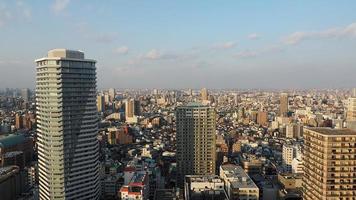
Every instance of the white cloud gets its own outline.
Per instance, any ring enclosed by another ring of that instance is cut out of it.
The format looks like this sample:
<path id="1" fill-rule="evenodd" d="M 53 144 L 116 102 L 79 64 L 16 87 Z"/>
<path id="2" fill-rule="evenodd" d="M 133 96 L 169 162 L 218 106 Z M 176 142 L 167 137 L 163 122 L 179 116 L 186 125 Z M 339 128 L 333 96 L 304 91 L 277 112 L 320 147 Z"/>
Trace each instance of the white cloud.
<path id="1" fill-rule="evenodd" d="M 172 60 L 182 58 L 186 57 L 184 55 L 180 55 L 173 53 L 168 53 L 162 52 L 156 49 L 152 49 L 146 53 L 143 57 L 144 59 L 153 60 Z"/>
<path id="2" fill-rule="evenodd" d="M 238 59 L 243 58 L 256 57 L 258 54 L 258 52 L 254 51 L 247 50 L 239 52 L 233 56 Z"/>
<path id="3" fill-rule="evenodd" d="M 8 21 L 12 18 L 12 16 L 11 12 L 7 9 L 5 5 L 0 5 L 0 27 L 4 26 L 7 22 Z"/>
<path id="4" fill-rule="evenodd" d="M 19 0 L 19 1 L 16 2 L 16 5 L 18 9 L 18 13 L 19 13 L 25 18 L 28 20 L 32 17 L 32 13 L 31 8 L 27 6 L 24 2 Z"/>
<path id="5" fill-rule="evenodd" d="M 303 41 L 313 39 L 337 38 L 352 37 L 356 37 L 356 22 L 344 27 L 332 28 L 326 30 L 318 31 L 309 31 L 301 32 L 303 31 L 293 33 L 283 39 L 283 43 L 287 45 L 292 45 L 297 44 Z"/>
<path id="6" fill-rule="evenodd" d="M 99 33 L 99 34 L 92 36 L 94 37 L 94 41 L 95 41 L 99 43 L 105 43 L 105 44 L 114 42 L 117 37 L 117 34 L 115 33 Z"/>
<path id="7" fill-rule="evenodd" d="M 126 46 L 122 46 L 117 48 L 113 51 L 116 53 L 121 55 L 128 54 L 129 48 Z"/>
<path id="8" fill-rule="evenodd" d="M 144 56 L 144 58 L 152 60 L 156 60 L 161 58 L 162 56 L 162 54 L 156 49 L 151 49 L 151 50 L 147 52 Z"/>
<path id="9" fill-rule="evenodd" d="M 55 0 L 52 6 L 52 10 L 56 13 L 60 13 L 62 11 L 67 7 L 70 2 L 70 0 Z"/>
<path id="10" fill-rule="evenodd" d="M 255 33 L 252 33 L 248 35 L 248 37 L 247 35 L 248 39 L 255 40 L 260 38 L 261 36 L 259 34 Z"/>
<path id="11" fill-rule="evenodd" d="M 233 48 L 237 46 L 237 42 L 233 41 L 229 41 L 224 43 L 213 45 L 213 49 L 229 49 Z"/>
<path id="12" fill-rule="evenodd" d="M 11 4 L 9 5 L 4 4 L 6 3 L 1 3 L 0 1 L 0 27 L 2 27 L 8 24 L 18 22 L 29 21 L 31 18 L 32 17 L 31 8 L 22 1 L 14 1 L 9 3 Z"/>

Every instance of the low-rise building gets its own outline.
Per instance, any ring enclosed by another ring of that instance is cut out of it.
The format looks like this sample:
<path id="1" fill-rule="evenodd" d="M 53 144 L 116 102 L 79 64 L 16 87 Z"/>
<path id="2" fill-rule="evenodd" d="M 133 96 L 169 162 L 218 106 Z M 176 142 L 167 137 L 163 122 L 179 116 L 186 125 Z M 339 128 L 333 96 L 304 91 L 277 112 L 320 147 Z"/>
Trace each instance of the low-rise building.
<path id="1" fill-rule="evenodd" d="M 220 166 L 220 177 L 224 180 L 226 193 L 230 200 L 236 199 L 243 200 L 247 199 L 252 200 L 258 200 L 259 198 L 259 189 L 256 185 L 243 169 L 240 166 L 229 164 L 225 165 Z"/>
<path id="2" fill-rule="evenodd" d="M 224 189 L 224 183 L 222 179 L 218 176 L 214 175 L 187 175 L 186 177 L 185 175 L 184 188 L 184 192 L 185 200 L 195 200 L 208 199 L 223 200 L 227 200 L 229 199 Z"/>
<path id="3" fill-rule="evenodd" d="M 12 200 L 16 199 L 20 195 L 28 189 L 28 185 L 27 176 L 25 172 L 20 170 L 21 169 L 17 166 L 9 166 L 1 168 L 0 169 L 0 199 L 3 200 Z"/>
<path id="4" fill-rule="evenodd" d="M 145 200 L 149 198 L 149 177 L 147 173 L 145 172 L 135 172 L 130 181 L 127 185 L 122 186 L 120 190 L 120 195 L 122 200 Z"/>

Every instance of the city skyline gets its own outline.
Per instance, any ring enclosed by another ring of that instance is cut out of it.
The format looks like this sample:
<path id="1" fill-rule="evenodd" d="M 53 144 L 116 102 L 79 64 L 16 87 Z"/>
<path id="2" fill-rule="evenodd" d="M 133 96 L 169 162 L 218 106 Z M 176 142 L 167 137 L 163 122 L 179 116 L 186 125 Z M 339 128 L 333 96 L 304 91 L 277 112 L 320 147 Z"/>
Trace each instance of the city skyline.
<path id="1" fill-rule="evenodd" d="M 354 87 L 355 60 L 352 53 L 355 49 L 356 23 L 356 15 L 352 10 L 354 2 L 313 1 L 285 2 L 278 1 L 266 2 L 238 2 L 232 1 L 225 5 L 212 2 L 190 2 L 186 1 L 172 2 L 157 1 L 153 2 L 122 1 L 102 3 L 64 0 L 39 2 L 33 1 L 0 1 L 0 35 L 3 47 L 0 51 L 0 87 L 34 88 L 35 84 L 33 63 L 35 58 L 53 48 L 64 48 L 85 51 L 89 57 L 98 60 L 98 88 L 244 88 L 282 89 L 289 88 L 349 88 Z M 334 78 L 336 74 L 343 78 Z M 49 30 L 52 34 L 44 34 Z"/>

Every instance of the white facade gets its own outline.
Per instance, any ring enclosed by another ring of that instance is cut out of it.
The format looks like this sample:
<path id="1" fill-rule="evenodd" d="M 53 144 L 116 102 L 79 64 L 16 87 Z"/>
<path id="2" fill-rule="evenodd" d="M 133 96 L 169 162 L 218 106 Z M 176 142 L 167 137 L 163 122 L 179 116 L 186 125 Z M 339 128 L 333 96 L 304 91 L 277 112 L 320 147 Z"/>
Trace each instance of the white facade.
<path id="1" fill-rule="evenodd" d="M 63 200 L 75 199 L 77 200 L 86 199 L 99 199 L 100 195 L 99 174 L 99 148 L 97 138 L 97 126 L 96 89 L 96 73 L 95 60 L 84 59 L 84 53 L 79 51 L 74 51 L 62 49 L 56 49 L 48 52 L 47 57 L 36 60 L 37 67 L 36 86 L 36 98 L 38 145 L 39 185 L 40 200 L 54 199 Z"/>
<path id="2" fill-rule="evenodd" d="M 294 146 L 290 145 L 283 145 L 282 156 L 282 160 L 284 169 L 288 172 L 291 172 L 292 170 L 292 162 L 293 160 L 296 156 L 296 151 Z"/>
<path id="3" fill-rule="evenodd" d="M 302 158 L 294 158 L 292 161 L 291 165 L 292 167 L 292 173 L 296 173 L 301 174 L 303 173 L 303 165 Z"/>

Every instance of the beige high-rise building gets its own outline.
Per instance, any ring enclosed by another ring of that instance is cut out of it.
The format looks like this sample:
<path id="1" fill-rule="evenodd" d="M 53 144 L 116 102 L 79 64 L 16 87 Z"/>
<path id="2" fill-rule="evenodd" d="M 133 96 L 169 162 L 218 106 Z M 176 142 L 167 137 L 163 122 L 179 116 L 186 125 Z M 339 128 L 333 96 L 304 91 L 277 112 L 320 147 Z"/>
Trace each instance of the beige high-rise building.
<path id="1" fill-rule="evenodd" d="M 102 94 L 98 94 L 97 97 L 97 111 L 100 112 L 104 112 L 105 110 L 105 100 L 103 95 Z"/>
<path id="2" fill-rule="evenodd" d="M 347 111 L 346 121 L 347 123 L 347 127 L 351 129 L 356 130 L 356 88 L 354 88 L 351 96 L 348 100 Z"/>
<path id="3" fill-rule="evenodd" d="M 108 91 L 109 99 L 110 102 L 113 102 L 115 98 L 116 94 L 116 92 L 114 88 L 110 88 Z"/>
<path id="4" fill-rule="evenodd" d="M 35 61 L 37 65 L 36 86 L 36 109 L 39 177 L 39 200 L 78 200 L 91 199 L 95 200 L 100 198 L 99 164 L 99 146 L 97 138 L 98 128 L 98 123 L 96 103 L 96 73 L 95 60 L 86 59 L 83 52 L 63 49 L 55 49 L 48 52 L 47 57 L 41 58 Z"/>
<path id="5" fill-rule="evenodd" d="M 288 112 L 288 94 L 286 93 L 281 93 L 280 96 L 280 102 L 279 115 L 283 117 L 286 117 Z"/>
<path id="6" fill-rule="evenodd" d="M 125 112 L 126 118 L 131 118 L 137 116 L 141 115 L 140 114 L 141 109 L 140 106 L 140 102 L 132 98 L 131 99 L 127 99 L 125 103 Z"/>
<path id="7" fill-rule="evenodd" d="M 262 125 L 266 125 L 268 120 L 268 113 L 264 111 L 259 111 L 257 114 L 257 124 Z"/>
<path id="8" fill-rule="evenodd" d="M 356 131 L 348 129 L 315 128 L 314 128 L 307 128 L 304 132 L 303 163 L 304 161 L 303 192 L 303 200 L 338 200 L 355 199 L 356 195 L 356 172 Z"/>
<path id="9" fill-rule="evenodd" d="M 190 103 L 185 106 L 177 107 L 176 114 L 177 160 L 178 175 L 177 173 L 178 186 L 181 186 L 184 181 L 184 175 L 215 175 L 216 149 L 215 145 L 216 135 L 215 133 L 216 129 L 216 125 L 215 112 L 214 108 L 197 103 Z"/>
<path id="10" fill-rule="evenodd" d="M 202 88 L 201 91 L 201 97 L 202 101 L 208 101 L 209 99 L 208 90 L 206 88 Z"/>

